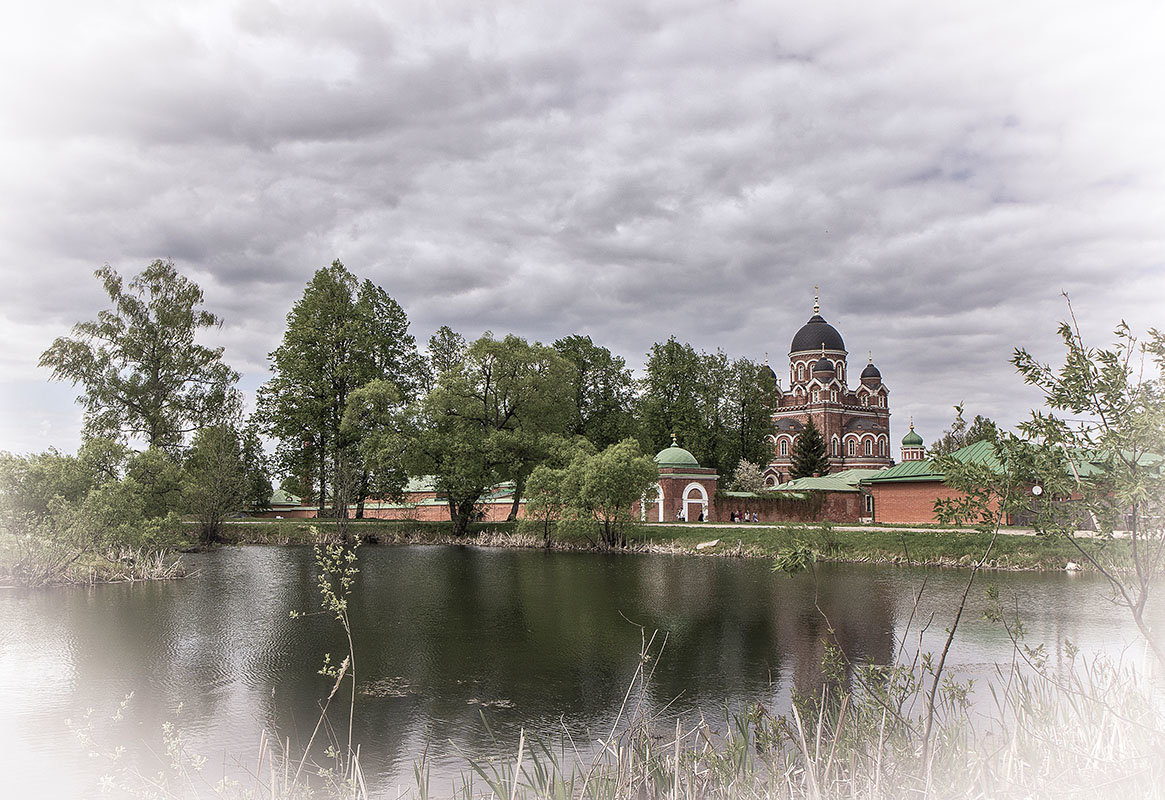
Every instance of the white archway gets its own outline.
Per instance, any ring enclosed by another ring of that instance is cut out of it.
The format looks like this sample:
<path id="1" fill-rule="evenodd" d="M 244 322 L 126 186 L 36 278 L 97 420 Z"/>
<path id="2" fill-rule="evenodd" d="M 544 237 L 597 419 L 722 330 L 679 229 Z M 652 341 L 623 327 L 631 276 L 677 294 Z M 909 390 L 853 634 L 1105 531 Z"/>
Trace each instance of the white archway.
<path id="1" fill-rule="evenodd" d="M 682 505 L 686 521 L 696 521 L 702 512 L 704 521 L 708 521 L 708 493 L 700 483 L 692 482 L 685 487 L 682 497 Z M 693 504 L 699 504 L 699 510 L 694 510 L 689 506 Z"/>

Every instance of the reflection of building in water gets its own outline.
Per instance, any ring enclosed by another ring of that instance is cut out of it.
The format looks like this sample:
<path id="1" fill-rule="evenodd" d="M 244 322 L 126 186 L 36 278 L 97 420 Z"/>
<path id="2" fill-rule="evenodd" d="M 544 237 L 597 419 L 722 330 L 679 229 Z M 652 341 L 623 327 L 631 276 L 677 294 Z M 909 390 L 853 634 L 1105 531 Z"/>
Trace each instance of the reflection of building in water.
<path id="1" fill-rule="evenodd" d="M 766 484 L 772 486 L 789 479 L 796 440 L 811 419 L 824 440 L 831 473 L 853 468 L 878 469 L 891 466 L 888 390 L 871 358 L 860 374 L 857 385 L 851 390 L 848 383 L 848 354 L 841 334 L 819 314 L 819 304 L 815 296 L 813 315 L 794 335 L 789 349 L 789 388 L 783 391 L 775 372 L 768 368 L 775 392 L 774 430 L 770 437 L 773 457 L 765 472 Z"/>
<path id="2" fill-rule="evenodd" d="M 795 612 L 784 606 L 774 623 L 781 627 L 777 638 L 788 662 L 784 671 L 791 676 L 793 688 L 804 695 L 819 692 L 824 680 L 823 663 L 828 643 L 836 646 L 842 652 L 847 686 L 852 677 L 852 665 L 890 663 L 895 653 L 894 605 L 885 585 L 875 579 L 875 575 L 867 571 L 840 568 L 827 576 L 800 575 L 791 580 L 798 590 L 784 594 L 786 604 L 791 598 L 795 604 Z"/>

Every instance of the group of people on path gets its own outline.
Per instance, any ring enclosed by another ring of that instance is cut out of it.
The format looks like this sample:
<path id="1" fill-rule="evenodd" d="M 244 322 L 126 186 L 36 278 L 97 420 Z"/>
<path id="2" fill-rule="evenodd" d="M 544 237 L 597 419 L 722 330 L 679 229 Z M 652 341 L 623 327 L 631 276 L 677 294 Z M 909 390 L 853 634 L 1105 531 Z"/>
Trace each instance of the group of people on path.
<path id="1" fill-rule="evenodd" d="M 730 515 L 730 522 L 735 523 L 759 522 L 758 514 L 755 511 L 751 513 L 751 520 L 749 512 L 745 511 L 739 511 L 733 510 Z M 676 510 L 675 521 L 684 522 L 688 521 L 683 508 Z M 701 510 L 696 521 L 701 522 L 705 521 L 704 511 Z"/>
<path id="2" fill-rule="evenodd" d="M 752 522 L 754 523 L 759 522 L 758 516 L 755 511 L 751 513 L 751 520 L 749 512 L 745 511 L 732 511 L 730 517 L 730 522 Z"/>

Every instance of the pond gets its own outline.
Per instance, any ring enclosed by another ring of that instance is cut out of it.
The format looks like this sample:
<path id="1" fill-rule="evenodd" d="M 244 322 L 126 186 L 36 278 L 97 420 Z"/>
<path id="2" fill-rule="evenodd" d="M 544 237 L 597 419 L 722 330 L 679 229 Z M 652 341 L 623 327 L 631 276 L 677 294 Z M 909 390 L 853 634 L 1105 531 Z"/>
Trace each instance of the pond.
<path id="1" fill-rule="evenodd" d="M 919 646 L 938 652 L 967 577 L 966 571 L 820 564 L 815 574 L 783 575 L 762 560 L 417 546 L 360 548 L 360 575 L 351 602 L 359 693 L 353 729 L 372 792 L 388 798 L 413 787 L 413 765 L 424 754 L 438 789 L 464 770 L 465 760 L 515 752 L 519 733 L 553 743 L 568 736 L 582 747 L 609 732 L 631 683 L 645 638 L 664 645 L 642 699 L 652 711 L 719 718 L 757 702 L 782 711 L 793 687 L 810 692 L 818 685 L 827 626 L 854 662 L 891 661 L 905 634 L 911 652 Z M 0 591 L 0 775 L 32 796 L 92 796 L 105 767 L 86 751 L 119 746 L 145 772 L 158 771 L 162 723 L 173 722 L 190 752 L 205 756 L 207 782 L 252 771 L 264 729 L 302 746 L 310 735 L 332 681 L 316 673 L 328 652 L 338 661 L 347 650 L 337 623 L 323 613 L 294 619 L 289 612 L 318 610 L 312 554 L 308 548 L 242 547 L 185 557 L 197 575 L 176 582 Z M 1012 658 L 1013 644 L 1002 627 L 983 618 L 988 584 L 1022 614 L 1029 644 L 1045 644 L 1053 669 L 1069 659 L 1063 643 L 1140 664 L 1145 650 L 1126 612 L 1111 603 L 1101 578 L 1079 574 L 985 573 L 974 589 L 950 659 L 957 674 L 981 678 Z M 84 745 L 75 734 L 90 708 L 95 744 Z M 348 726 L 345 701 L 330 714 L 338 730 Z M 1164 621 L 1159 602 L 1153 612 L 1158 625 Z"/>

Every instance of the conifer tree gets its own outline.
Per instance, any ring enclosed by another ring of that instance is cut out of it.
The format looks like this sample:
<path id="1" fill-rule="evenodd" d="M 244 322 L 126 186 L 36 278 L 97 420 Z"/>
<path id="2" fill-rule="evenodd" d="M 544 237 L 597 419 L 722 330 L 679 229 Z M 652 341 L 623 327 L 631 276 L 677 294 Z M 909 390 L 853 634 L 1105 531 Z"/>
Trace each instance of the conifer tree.
<path id="1" fill-rule="evenodd" d="M 817 475 L 826 475 L 829 471 L 829 462 L 826 452 L 826 446 L 823 438 L 810 417 L 808 424 L 798 437 L 794 448 L 791 469 L 791 477 L 795 479 Z"/>

